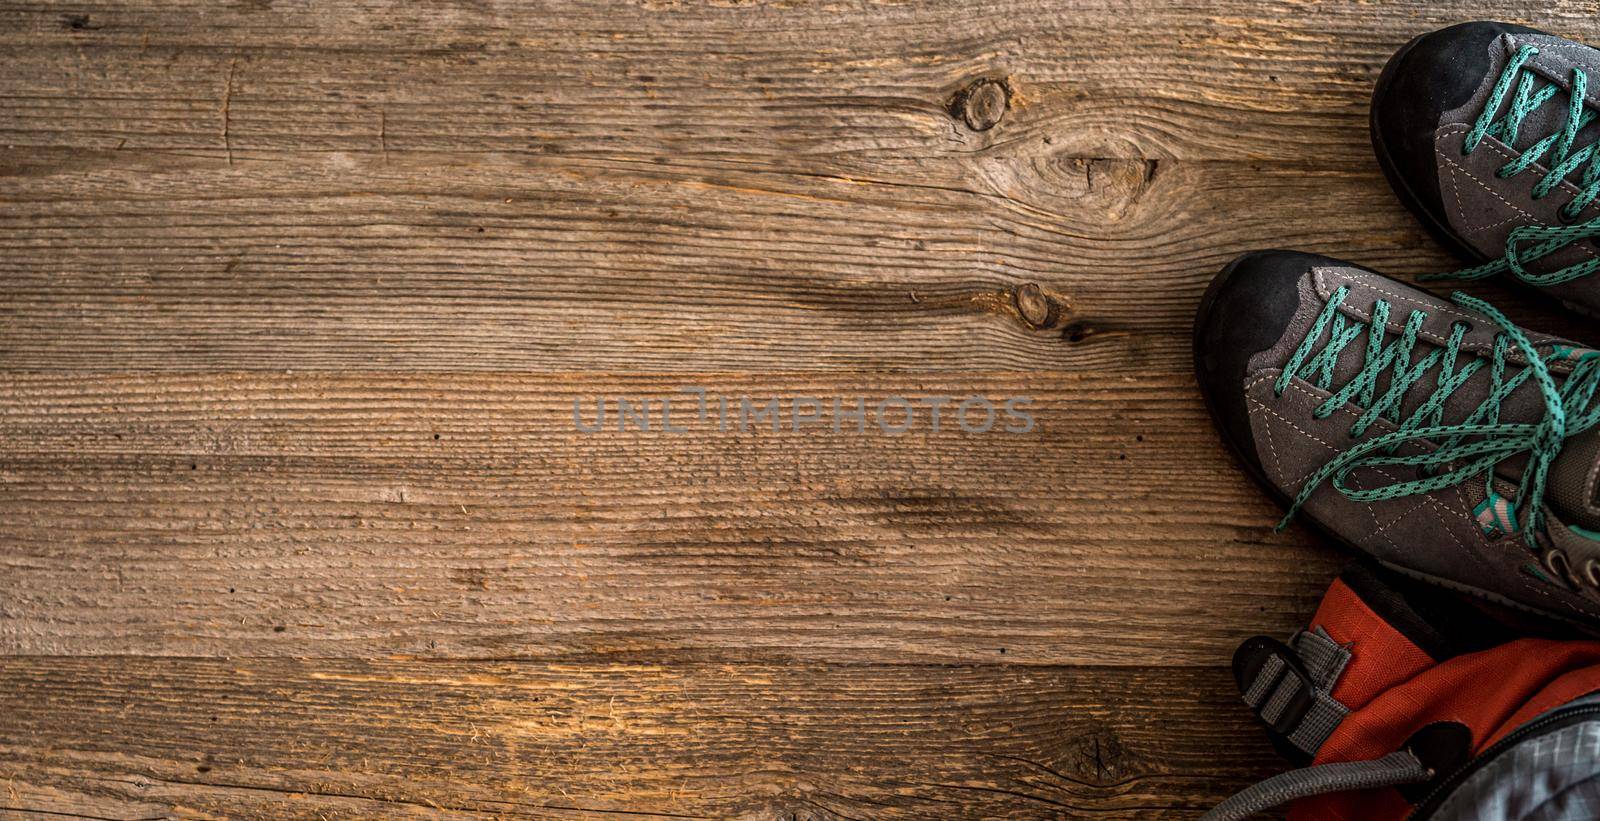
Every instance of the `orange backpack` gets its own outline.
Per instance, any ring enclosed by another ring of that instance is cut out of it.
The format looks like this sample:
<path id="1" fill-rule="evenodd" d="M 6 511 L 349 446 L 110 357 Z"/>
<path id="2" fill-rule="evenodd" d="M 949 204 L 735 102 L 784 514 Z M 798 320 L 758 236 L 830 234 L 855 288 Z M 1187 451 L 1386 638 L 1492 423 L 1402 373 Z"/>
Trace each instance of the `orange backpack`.
<path id="1" fill-rule="evenodd" d="M 1506 751 L 1549 730 L 1589 720 L 1593 737 L 1600 740 L 1600 699 L 1583 699 L 1600 690 L 1600 641 L 1515 637 L 1505 625 L 1446 593 L 1414 582 L 1377 565 L 1356 564 L 1331 585 L 1309 627 L 1286 642 L 1259 636 L 1246 641 L 1234 655 L 1234 675 L 1247 704 L 1264 723 L 1280 752 L 1306 768 L 1272 778 L 1230 799 L 1207 815 L 1208 819 L 1242 818 L 1260 809 L 1292 801 L 1292 821 L 1483 817 L 1470 801 L 1493 799 L 1495 806 L 1534 806 L 1547 817 L 1591 817 L 1595 814 L 1548 816 L 1551 800 L 1578 800 L 1588 788 L 1544 796 L 1545 786 L 1511 785 L 1495 795 L 1485 779 L 1553 778 L 1541 773 L 1500 773 L 1513 758 Z M 1600 759 L 1585 748 L 1573 754 L 1594 759 L 1564 763 L 1561 778 L 1590 778 L 1600 785 Z M 1515 762 L 1521 768 L 1545 766 L 1544 759 L 1524 755 Z M 1451 797 L 1474 777 L 1473 795 Z"/>

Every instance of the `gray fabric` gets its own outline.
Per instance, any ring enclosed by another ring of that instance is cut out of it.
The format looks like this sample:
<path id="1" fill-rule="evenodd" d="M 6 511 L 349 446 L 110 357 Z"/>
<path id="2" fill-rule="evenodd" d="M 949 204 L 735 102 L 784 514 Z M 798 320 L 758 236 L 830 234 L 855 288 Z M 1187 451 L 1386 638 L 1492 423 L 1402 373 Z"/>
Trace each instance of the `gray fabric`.
<path id="1" fill-rule="evenodd" d="M 1367 503 L 1355 503 L 1325 483 L 1310 498 L 1304 511 L 1347 542 L 1390 565 L 1529 607 L 1581 621 L 1600 621 L 1600 590 L 1552 582 L 1527 570 L 1538 562 L 1520 538 L 1501 538 L 1485 533 L 1473 512 L 1483 497 L 1482 483 L 1470 482 L 1424 495 Z M 1342 285 L 1350 290 L 1341 310 L 1351 319 L 1365 322 L 1378 298 L 1391 303 L 1390 330 L 1398 331 L 1414 309 L 1430 315 L 1421 335 L 1427 344 L 1444 344 L 1455 321 L 1472 324 L 1465 347 L 1480 353 L 1491 349 L 1495 326 L 1487 319 L 1404 284 L 1352 268 L 1332 267 L 1310 270 L 1299 282 L 1300 306 L 1277 344 L 1253 357 L 1242 386 L 1254 441 L 1264 475 L 1285 494 L 1293 498 L 1310 475 L 1357 442 L 1348 435 L 1364 409 L 1349 404 L 1322 420 L 1312 413 L 1330 394 L 1305 380 L 1293 379 L 1280 397 L 1273 384 L 1332 293 Z M 1489 394 L 1490 369 L 1484 368 L 1450 398 L 1444 419 L 1459 422 Z M 1536 422 L 1543 415 L 1543 405 L 1530 379 L 1502 405 L 1504 422 Z M 1364 334 L 1345 350 L 1336 366 L 1334 386 L 1342 385 L 1361 369 L 1366 343 Z M 1387 468 L 1356 471 L 1349 480 L 1358 488 L 1414 478 Z M 1514 462 L 1501 466 L 1498 493 L 1512 498 L 1523 466 Z M 1423 379 L 1407 398 L 1405 410 L 1412 410 L 1434 390 L 1432 380 Z M 1546 509 L 1553 522 L 1585 523 L 1582 509 Z M 1436 445 L 1414 441 L 1401 448 L 1401 454 L 1415 454 Z M 1379 420 L 1366 435 L 1374 436 L 1394 430 L 1392 424 Z M 1535 344 L 1565 343 L 1548 335 L 1529 334 Z M 1561 500 L 1548 495 L 1547 508 Z"/>
<path id="2" fill-rule="evenodd" d="M 1271 656 L 1263 665 L 1255 680 L 1245 688 L 1242 697 L 1246 704 L 1259 714 L 1262 708 L 1277 691 L 1283 674 L 1287 669 L 1287 664 L 1279 657 Z"/>
<path id="3" fill-rule="evenodd" d="M 1600 818 L 1600 720 L 1588 720 L 1532 736 L 1493 758 L 1450 793 L 1429 818 L 1434 821 L 1573 821 Z M 1593 695 L 1568 706 L 1592 706 L 1600 702 Z"/>
<path id="4" fill-rule="evenodd" d="M 1275 724 L 1282 720 L 1288 705 L 1304 690 L 1303 683 L 1298 681 L 1292 676 L 1283 676 L 1284 668 L 1279 666 L 1274 671 L 1277 675 L 1263 703 L 1251 706 L 1256 707 L 1263 720 L 1270 724 Z"/>
<path id="5" fill-rule="evenodd" d="M 1322 794 L 1422 782 L 1432 774 L 1411 752 L 1402 750 L 1374 760 L 1317 765 L 1287 772 L 1258 783 L 1230 797 L 1203 816 L 1201 821 L 1236 821 L 1301 798 Z"/>
<path id="6" fill-rule="evenodd" d="M 1588 72 L 1591 82 L 1584 99 L 1592 106 L 1600 107 L 1600 51 L 1581 44 L 1549 36 L 1507 34 L 1490 43 L 1491 68 L 1481 80 L 1476 94 L 1467 104 L 1444 115 L 1435 134 L 1435 155 L 1441 200 L 1451 229 L 1471 248 L 1489 259 L 1502 256 L 1511 230 L 1524 225 L 1559 225 L 1558 210 L 1571 201 L 1579 188 L 1570 181 L 1563 181 L 1555 192 L 1537 201 L 1531 196 L 1532 188 L 1547 175 L 1548 166 L 1538 163 L 1514 177 L 1503 179 L 1494 173 L 1538 139 L 1558 130 L 1565 120 L 1574 67 Z M 1527 64 L 1535 73 L 1564 89 L 1527 117 L 1515 148 L 1489 136 L 1469 156 L 1462 153 L 1465 137 L 1478 119 L 1508 58 L 1526 43 L 1536 46 L 1541 51 Z M 1551 294 L 1591 314 L 1600 311 L 1600 279 L 1592 277 L 1547 288 Z M 1547 272 L 1600 256 L 1600 247 L 1581 241 L 1528 266 L 1534 272 Z M 1600 130 L 1593 124 L 1580 133 L 1577 145 L 1587 144 Z M 1592 204 L 1579 216 L 1584 220 L 1600 217 L 1600 203 Z"/>
<path id="7" fill-rule="evenodd" d="M 1333 698 L 1331 692 L 1352 656 L 1348 648 L 1333 641 L 1320 626 L 1313 631 L 1302 631 L 1294 638 L 1293 645 L 1307 670 L 1313 677 L 1315 686 L 1312 705 L 1287 740 L 1299 749 L 1313 755 L 1333 733 L 1349 712 L 1347 707 Z"/>
<path id="8" fill-rule="evenodd" d="M 1342 673 L 1352 655 L 1348 648 L 1334 641 L 1322 627 L 1318 626 L 1311 631 L 1301 631 L 1295 637 L 1292 645 L 1320 689 L 1331 689 Z"/>
<path id="9" fill-rule="evenodd" d="M 1325 692 L 1317 692 L 1315 696 L 1316 701 L 1287 740 L 1298 749 L 1313 753 L 1321 747 L 1333 733 L 1348 714 L 1348 709 Z"/>

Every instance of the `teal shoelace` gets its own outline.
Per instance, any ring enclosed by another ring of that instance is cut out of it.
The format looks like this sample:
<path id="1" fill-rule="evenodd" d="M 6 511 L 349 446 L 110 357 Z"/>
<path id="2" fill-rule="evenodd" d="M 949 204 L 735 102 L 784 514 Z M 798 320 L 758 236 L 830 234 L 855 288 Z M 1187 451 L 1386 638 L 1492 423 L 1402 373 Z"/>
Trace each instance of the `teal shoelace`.
<path id="1" fill-rule="evenodd" d="M 1547 159 L 1548 173 L 1532 190 L 1535 201 L 1551 194 L 1562 181 L 1579 168 L 1583 169 L 1576 196 L 1559 210 L 1563 223 L 1575 223 L 1587 207 L 1600 197 L 1600 160 L 1595 143 L 1573 149 L 1578 133 L 1598 116 L 1584 105 L 1588 75 L 1574 67 L 1566 119 L 1561 129 L 1536 141 L 1518 157 L 1497 170 L 1498 177 L 1510 178 Z M 1485 264 L 1451 274 L 1433 277 L 1475 280 L 1508 273 L 1529 284 L 1542 288 L 1574 281 L 1600 271 L 1600 258 L 1594 258 L 1542 275 L 1525 267 L 1580 240 L 1600 237 L 1600 218 L 1579 224 L 1521 226 L 1509 233 L 1504 256 Z M 1528 62 L 1540 52 L 1534 46 L 1524 45 L 1509 59 L 1472 130 L 1466 136 L 1462 153 L 1470 154 L 1490 135 L 1509 147 L 1515 144 L 1526 118 L 1563 89 L 1526 69 Z M 1515 85 L 1515 94 L 1502 117 L 1493 116 L 1502 108 Z"/>
<path id="2" fill-rule="evenodd" d="M 1297 377 L 1333 393 L 1312 414 L 1323 420 L 1351 402 L 1365 409 L 1349 431 L 1352 439 L 1360 439 L 1382 418 L 1396 429 L 1362 441 L 1337 456 L 1308 477 L 1278 528 L 1285 528 L 1320 486 L 1327 482 L 1353 502 L 1374 502 L 1427 493 L 1481 479 L 1490 495 L 1496 465 L 1522 454 L 1529 456 L 1514 503 L 1516 528 L 1532 547 L 1544 523 L 1542 510 L 1548 472 L 1566 440 L 1600 424 L 1600 407 L 1590 407 L 1600 382 L 1600 353 L 1559 346 L 1542 355 L 1520 329 L 1490 304 L 1460 292 L 1451 296 L 1454 304 L 1486 316 L 1499 330 L 1488 357 L 1460 350 L 1470 325 L 1457 321 L 1446 344 L 1417 357 L 1418 338 L 1428 314 L 1413 310 L 1398 335 L 1388 333 L 1390 304 L 1377 300 L 1368 323 L 1353 322 L 1340 311 L 1349 288 L 1336 289 L 1273 386 L 1279 397 Z M 1448 398 L 1486 367 L 1489 379 L 1488 397 L 1462 421 L 1448 425 L 1443 418 Z M 1502 402 L 1530 380 L 1537 386 L 1545 412 L 1538 423 L 1504 422 L 1501 418 Z M 1334 387 L 1335 366 L 1344 350 L 1364 333 L 1367 343 L 1362 368 L 1342 386 Z M 1368 488 L 1350 487 L 1349 475 L 1363 468 L 1400 470 L 1407 478 Z M 1414 386 L 1431 381 L 1433 392 L 1407 415 L 1402 405 Z M 1551 364 L 1576 358 L 1573 369 L 1558 387 Z M 1438 444 L 1434 450 L 1399 456 L 1399 448 L 1409 442 Z M 1390 374 L 1388 385 L 1379 393 L 1380 377 Z M 1507 358 L 1515 351 L 1526 364 L 1520 364 Z"/>

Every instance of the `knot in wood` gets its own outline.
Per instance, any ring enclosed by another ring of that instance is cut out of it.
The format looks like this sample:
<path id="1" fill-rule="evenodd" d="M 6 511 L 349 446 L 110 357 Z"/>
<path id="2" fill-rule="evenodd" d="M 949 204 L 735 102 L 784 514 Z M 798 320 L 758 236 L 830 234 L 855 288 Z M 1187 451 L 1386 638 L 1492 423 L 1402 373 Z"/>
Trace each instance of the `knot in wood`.
<path id="1" fill-rule="evenodd" d="M 1035 329 L 1049 328 L 1056 324 L 1061 316 L 1061 305 L 1059 301 L 1043 291 L 1037 284 L 1029 282 L 1019 287 L 1013 293 L 1013 303 L 1020 317 L 1031 327 Z"/>
<path id="2" fill-rule="evenodd" d="M 1000 122 L 1009 106 L 1010 91 L 1003 82 L 983 78 L 975 81 L 959 94 L 952 108 L 952 113 L 964 122 L 969 129 L 980 132 L 988 130 Z"/>

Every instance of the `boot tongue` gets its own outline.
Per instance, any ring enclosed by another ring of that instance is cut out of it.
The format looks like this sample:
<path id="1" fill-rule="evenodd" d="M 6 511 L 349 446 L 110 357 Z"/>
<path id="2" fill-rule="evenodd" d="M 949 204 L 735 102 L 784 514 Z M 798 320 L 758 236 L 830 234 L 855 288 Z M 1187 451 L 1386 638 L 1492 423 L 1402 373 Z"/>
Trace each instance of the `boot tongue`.
<path id="1" fill-rule="evenodd" d="M 1552 464 L 1547 481 L 1546 500 L 1565 521 L 1587 529 L 1600 530 L 1600 426 L 1578 436 L 1567 439 L 1561 453 Z"/>

